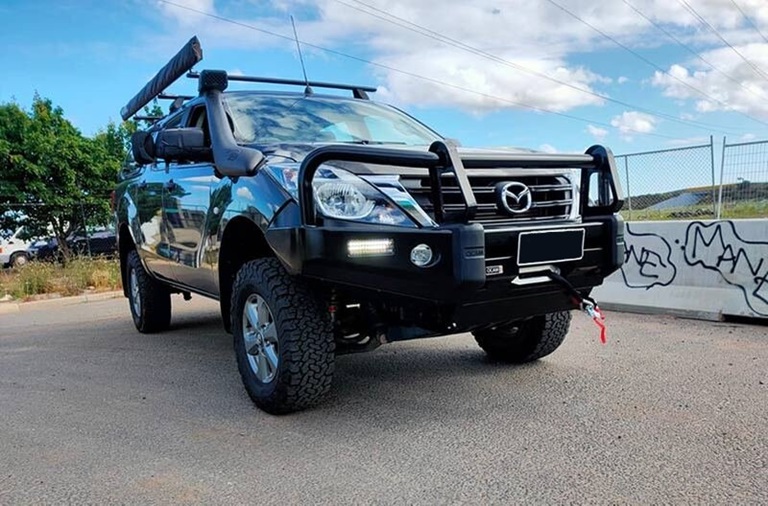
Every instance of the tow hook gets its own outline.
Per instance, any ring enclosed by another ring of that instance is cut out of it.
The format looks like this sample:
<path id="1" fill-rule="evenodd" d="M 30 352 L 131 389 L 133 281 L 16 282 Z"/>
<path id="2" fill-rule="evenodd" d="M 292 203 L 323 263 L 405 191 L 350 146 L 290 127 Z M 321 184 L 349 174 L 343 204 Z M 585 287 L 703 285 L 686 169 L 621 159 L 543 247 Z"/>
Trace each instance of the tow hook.
<path id="1" fill-rule="evenodd" d="M 607 344 L 607 328 L 605 322 L 605 316 L 600 309 L 595 300 L 590 297 L 582 295 L 567 279 L 556 272 L 549 271 L 543 274 L 548 277 L 553 281 L 558 284 L 572 297 L 574 304 L 578 305 L 579 309 L 592 319 L 593 322 L 597 325 L 600 330 L 600 340 L 602 344 Z"/>

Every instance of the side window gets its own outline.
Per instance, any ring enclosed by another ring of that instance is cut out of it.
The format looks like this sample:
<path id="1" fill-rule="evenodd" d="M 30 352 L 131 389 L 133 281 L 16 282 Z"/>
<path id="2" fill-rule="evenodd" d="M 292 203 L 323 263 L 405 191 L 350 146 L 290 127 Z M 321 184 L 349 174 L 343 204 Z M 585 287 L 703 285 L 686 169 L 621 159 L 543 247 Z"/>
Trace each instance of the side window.
<path id="1" fill-rule="evenodd" d="M 205 106 L 198 106 L 191 111 L 189 117 L 188 127 L 197 128 L 201 128 L 203 131 L 206 145 L 211 146 L 211 140 L 207 116 Z M 231 115 L 228 111 L 226 114 L 230 130 L 235 135 L 235 124 Z"/>
<path id="2" fill-rule="evenodd" d="M 175 114 L 177 115 L 173 117 L 168 120 L 168 122 L 162 127 L 165 129 L 173 128 L 177 128 L 181 127 L 181 123 L 183 118 L 183 114 Z"/>
<path id="3" fill-rule="evenodd" d="M 203 131 L 206 145 L 210 146 L 211 143 L 207 117 L 206 110 L 204 106 L 201 106 L 194 108 L 189 117 L 188 127 L 197 128 L 201 128 Z"/>

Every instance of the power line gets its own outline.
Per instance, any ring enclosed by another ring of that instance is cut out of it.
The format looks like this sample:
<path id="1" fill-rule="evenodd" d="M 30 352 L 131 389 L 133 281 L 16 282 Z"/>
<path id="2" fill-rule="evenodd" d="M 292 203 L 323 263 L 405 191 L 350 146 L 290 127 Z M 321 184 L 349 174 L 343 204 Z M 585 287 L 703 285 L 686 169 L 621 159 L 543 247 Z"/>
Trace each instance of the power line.
<path id="1" fill-rule="evenodd" d="M 727 109 L 731 107 L 724 102 L 691 85 L 685 81 L 667 71 L 652 61 L 622 43 L 615 38 L 583 19 L 554 0 L 546 0 L 551 4 L 601 35 L 642 61 L 656 69 L 663 74 L 676 80 L 689 89 L 711 101 L 718 103 Z M 740 111 L 734 111 L 752 120 L 768 126 L 768 123 L 745 113 Z"/>
<path id="2" fill-rule="evenodd" d="M 692 15 L 701 23 L 707 27 L 727 46 L 746 63 L 758 74 L 765 79 L 768 80 L 768 75 L 760 68 L 748 59 L 730 43 L 704 18 L 685 0 L 678 0 L 686 9 Z"/>
<path id="3" fill-rule="evenodd" d="M 744 18 L 753 28 L 761 37 L 768 44 L 768 37 L 766 37 L 755 23 L 751 19 L 739 5 L 735 0 L 731 0 L 731 2 L 742 15 Z"/>
<path id="4" fill-rule="evenodd" d="M 758 96 L 754 89 L 747 86 L 740 80 L 726 73 L 717 67 L 699 53 L 686 44 L 670 32 L 654 21 L 627 0 L 622 0 L 624 3 L 656 28 L 707 65 L 712 69 L 740 87 L 756 96 Z M 759 98 L 765 98 L 766 96 L 763 88 L 758 88 L 763 96 Z"/>
<path id="5" fill-rule="evenodd" d="M 384 15 L 380 15 L 350 4 L 342 0 L 334 0 L 336 2 L 369 15 L 437 41 L 510 67 L 525 73 L 540 77 L 583 93 L 588 94 L 613 103 L 688 126 L 692 126 L 709 131 L 715 130 L 735 135 L 733 132 L 724 132 L 721 125 L 714 125 L 696 121 L 678 118 L 673 115 L 623 101 L 573 84 L 511 61 L 447 36 L 423 26 L 402 18 L 359 0 L 352 0 L 356 3 Z"/>
<path id="6" fill-rule="evenodd" d="M 447 87 L 518 107 L 555 115 L 569 119 L 589 124 L 597 125 L 609 128 L 615 128 L 610 124 L 548 109 L 518 102 L 439 80 L 383 64 L 307 42 L 301 41 L 303 45 L 335 55 L 350 59 L 404 75 L 432 83 L 441 86 Z M 286 40 L 294 42 L 294 38 L 208 12 L 203 11 L 167 0 L 158 0 L 159 2 L 196 13 L 200 15 L 245 28 Z M 679 138 L 662 134 L 637 130 L 629 128 L 624 129 L 639 134 L 675 140 Z"/>

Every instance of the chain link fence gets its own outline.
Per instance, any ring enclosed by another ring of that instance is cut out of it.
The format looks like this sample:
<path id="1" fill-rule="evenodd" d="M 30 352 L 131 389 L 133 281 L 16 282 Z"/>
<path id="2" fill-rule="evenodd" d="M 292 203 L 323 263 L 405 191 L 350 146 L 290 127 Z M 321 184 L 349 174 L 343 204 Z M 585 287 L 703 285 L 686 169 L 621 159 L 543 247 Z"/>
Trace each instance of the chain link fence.
<path id="1" fill-rule="evenodd" d="M 626 200 L 622 213 L 627 220 L 638 221 L 665 220 L 759 218 L 768 218 L 768 140 L 729 144 L 724 137 L 721 146 L 716 146 L 712 137 L 707 144 L 620 155 L 616 155 L 616 163 Z"/>
<path id="2" fill-rule="evenodd" d="M 763 218 L 768 217 L 768 141 L 747 142 L 728 144 L 724 137 L 718 197 L 717 217 L 725 219 L 740 218 Z"/>
<path id="3" fill-rule="evenodd" d="M 707 144 L 620 155 L 616 156 L 616 163 L 626 200 L 622 213 L 627 220 L 668 220 L 714 218 L 717 212 L 717 187 L 715 181 L 715 160 L 713 139 Z"/>

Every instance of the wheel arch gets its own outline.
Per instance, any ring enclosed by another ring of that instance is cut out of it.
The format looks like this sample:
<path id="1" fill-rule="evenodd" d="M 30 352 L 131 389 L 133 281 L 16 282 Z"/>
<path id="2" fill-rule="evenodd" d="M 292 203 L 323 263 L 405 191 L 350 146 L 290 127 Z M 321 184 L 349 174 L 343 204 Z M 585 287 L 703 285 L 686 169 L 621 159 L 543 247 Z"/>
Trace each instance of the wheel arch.
<path id="1" fill-rule="evenodd" d="M 128 298 L 127 267 L 127 259 L 130 252 L 136 249 L 135 243 L 129 227 L 127 223 L 124 222 L 119 225 L 117 239 L 121 276 L 124 296 Z"/>
<path id="2" fill-rule="evenodd" d="M 229 331 L 229 320 L 233 283 L 238 272 L 243 265 L 251 260 L 276 256 L 268 243 L 262 229 L 250 218 L 243 216 L 237 216 L 226 223 L 221 238 L 221 246 L 219 251 L 218 268 L 219 298 L 222 318 L 226 329 Z"/>

